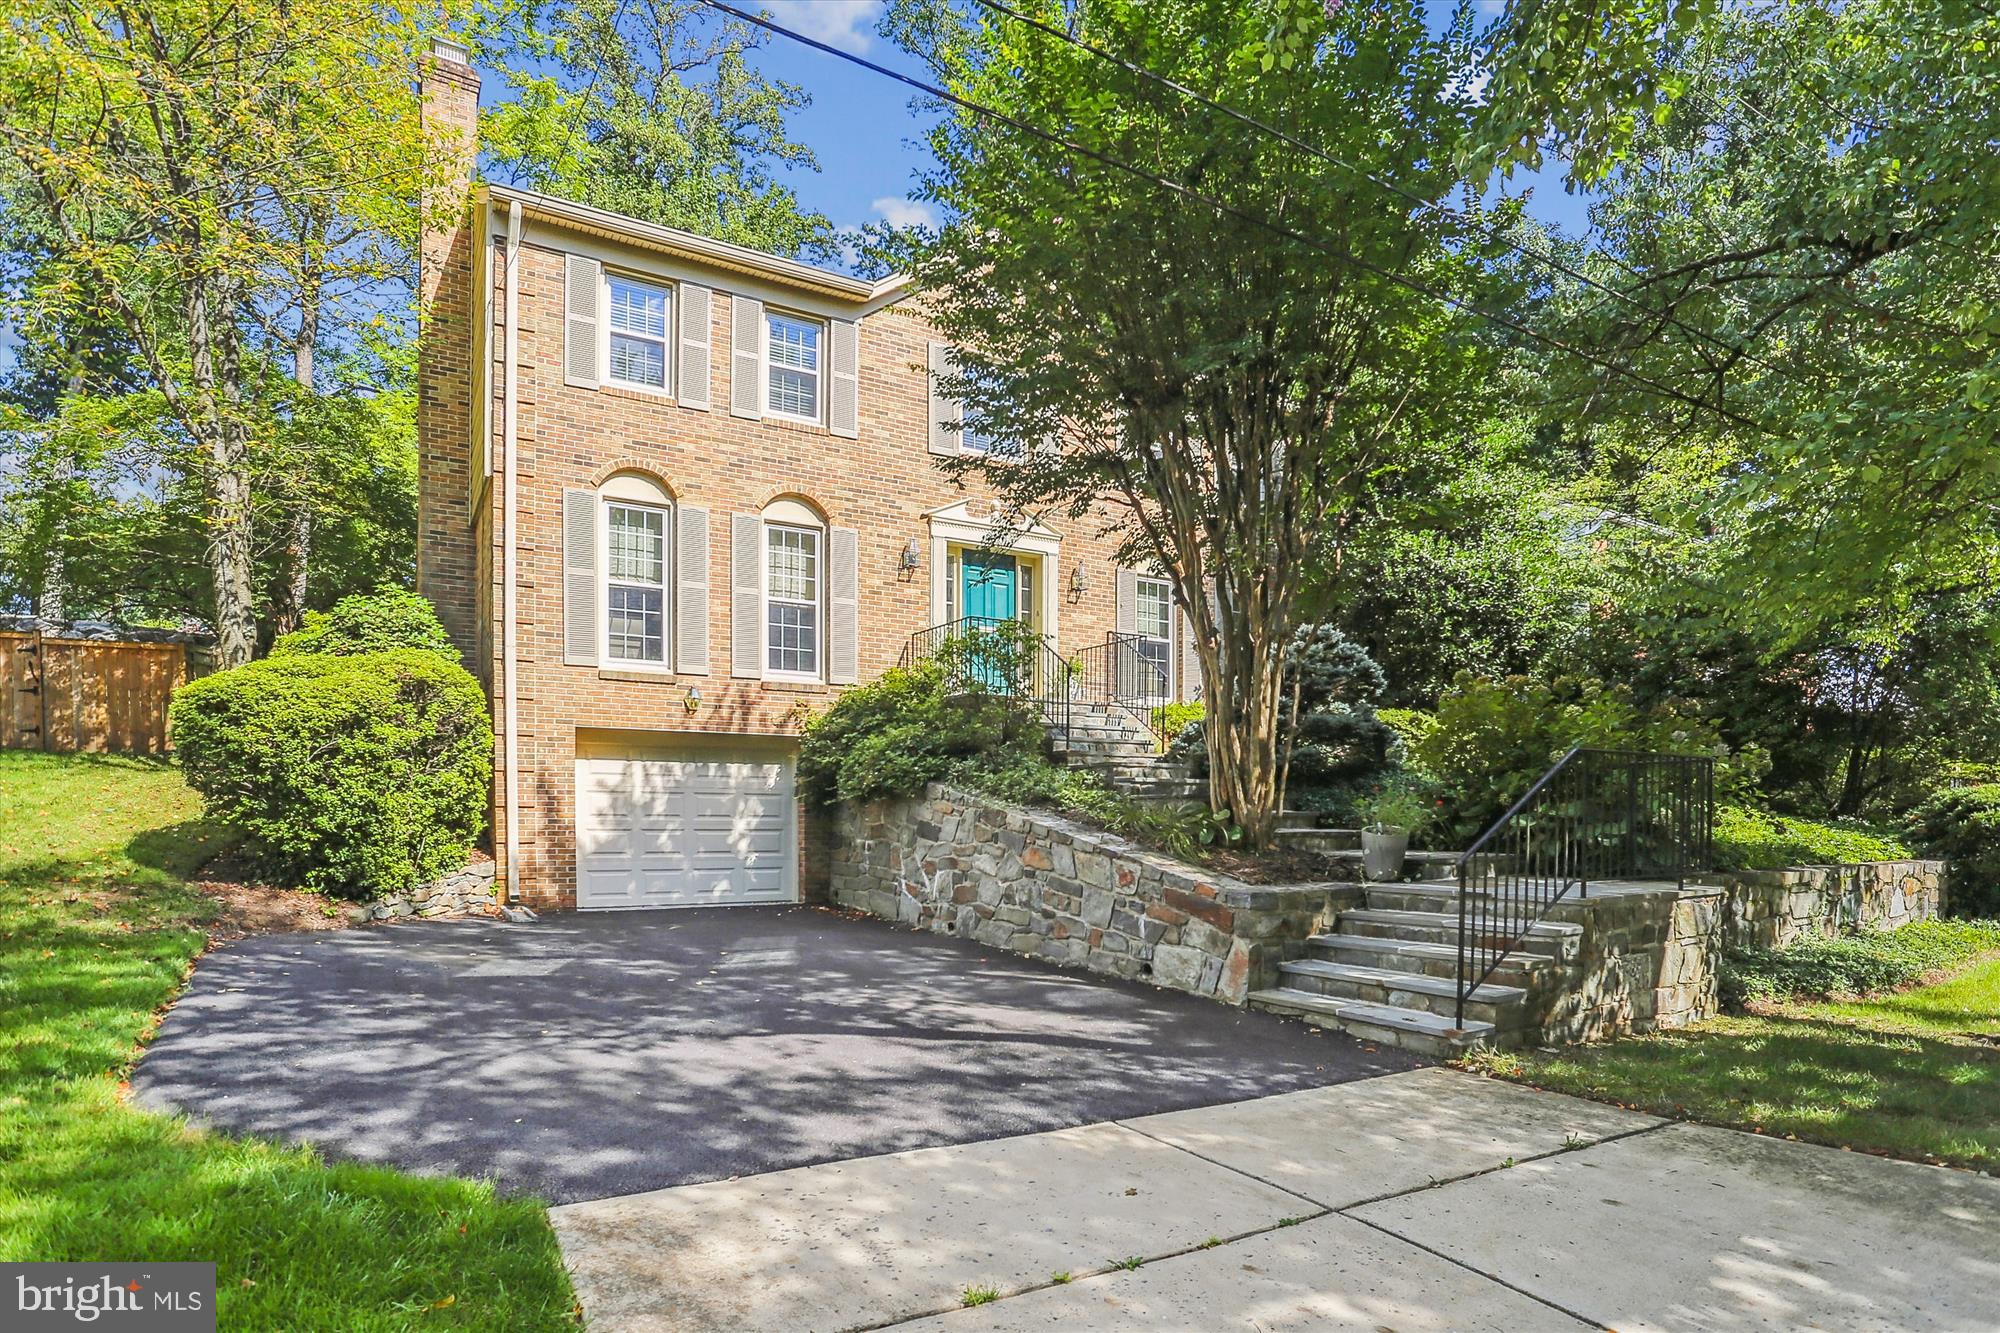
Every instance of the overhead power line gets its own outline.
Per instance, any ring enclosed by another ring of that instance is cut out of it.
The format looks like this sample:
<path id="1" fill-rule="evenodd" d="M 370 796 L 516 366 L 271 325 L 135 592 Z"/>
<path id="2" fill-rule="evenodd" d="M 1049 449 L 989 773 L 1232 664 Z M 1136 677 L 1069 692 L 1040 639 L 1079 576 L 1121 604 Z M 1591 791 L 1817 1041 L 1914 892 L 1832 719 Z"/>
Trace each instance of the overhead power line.
<path id="1" fill-rule="evenodd" d="M 748 12 L 727 0 L 701 0 L 708 7 L 871 72 L 983 118 L 997 122 L 1059 148 L 1124 173 L 1327 256 L 1616 375 L 1662 397 L 1714 415 L 1758 434 L 1776 434 L 1770 427 L 1732 409 L 1654 379 L 1497 312 L 1490 311 L 1442 289 L 1316 239 L 1292 228 L 1102 151 L 1075 142 L 1012 115 L 779 24 L 761 14 Z"/>

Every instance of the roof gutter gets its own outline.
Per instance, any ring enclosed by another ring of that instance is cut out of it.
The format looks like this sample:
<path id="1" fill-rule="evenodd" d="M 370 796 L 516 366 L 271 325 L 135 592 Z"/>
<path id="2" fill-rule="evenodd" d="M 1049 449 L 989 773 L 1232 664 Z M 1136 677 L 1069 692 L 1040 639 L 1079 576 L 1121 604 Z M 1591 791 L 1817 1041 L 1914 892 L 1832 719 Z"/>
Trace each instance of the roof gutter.
<path id="1" fill-rule="evenodd" d="M 534 218 L 569 229 L 750 275 L 772 282 L 821 295 L 854 302 L 874 302 L 899 293 L 912 284 L 908 275 L 892 275 L 872 282 L 779 256 L 582 204 L 508 186 L 489 184 L 486 188 L 491 199 Z"/>

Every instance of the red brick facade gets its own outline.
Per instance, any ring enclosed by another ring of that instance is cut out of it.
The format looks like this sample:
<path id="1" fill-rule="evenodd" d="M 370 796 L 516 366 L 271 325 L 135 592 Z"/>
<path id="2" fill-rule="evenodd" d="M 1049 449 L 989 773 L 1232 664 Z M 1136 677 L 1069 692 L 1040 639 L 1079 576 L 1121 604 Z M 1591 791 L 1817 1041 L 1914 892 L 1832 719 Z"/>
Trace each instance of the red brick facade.
<path id="1" fill-rule="evenodd" d="M 562 208 L 529 204 L 519 253 L 516 382 L 516 737 L 520 772 L 517 846 L 506 845 L 504 751 L 495 751 L 495 857 L 515 861 L 520 899 L 540 908 L 575 905 L 574 772 L 579 740 L 694 732 L 772 739 L 796 737 L 803 716 L 829 703 L 840 687 L 731 677 L 731 520 L 785 498 L 802 502 L 832 529 L 858 534 L 858 670 L 864 682 L 895 665 L 913 633 L 947 617 L 934 600 L 939 537 L 931 514 L 963 500 L 984 514 L 988 497 L 945 477 L 929 449 L 931 408 L 927 358 L 933 335 L 906 303 L 842 296 L 843 278 L 816 292 L 795 267 L 773 259 L 763 273 L 724 266 L 649 240 L 570 225 Z M 419 409 L 421 522 L 419 583 L 495 700 L 495 733 L 502 732 L 504 388 L 508 208 L 526 197 L 478 188 L 458 226 L 424 239 L 424 317 Z M 563 491 L 598 487 L 620 472 L 647 476 L 676 503 L 708 512 L 708 673 L 647 672 L 565 664 Z M 709 408 L 688 408 L 666 394 L 565 384 L 565 255 L 581 252 L 662 284 L 699 283 L 712 291 Z M 732 304 L 743 291 L 824 317 L 859 319 L 858 438 L 841 438 L 823 426 L 732 416 Z M 1097 521 L 1059 530 L 1060 549 L 1038 567 L 1055 594 L 1052 633 L 1065 654 L 1102 642 L 1116 620 L 1114 540 Z M 477 84 L 449 70 L 426 86 L 428 111 L 470 120 Z M 801 891 L 810 898 L 825 869 L 817 833 L 804 821 Z M 903 566 L 912 542 L 920 554 L 914 571 Z M 685 706 L 690 685 L 699 690 L 699 709 Z M 476 263 L 490 290 L 475 288 Z"/>

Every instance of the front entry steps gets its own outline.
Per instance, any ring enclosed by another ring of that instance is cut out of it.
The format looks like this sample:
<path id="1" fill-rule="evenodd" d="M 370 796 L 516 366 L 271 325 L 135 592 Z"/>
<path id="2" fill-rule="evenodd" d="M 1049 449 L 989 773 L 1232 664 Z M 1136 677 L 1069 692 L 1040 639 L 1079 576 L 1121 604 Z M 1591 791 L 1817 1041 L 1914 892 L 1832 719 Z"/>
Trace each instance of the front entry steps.
<path id="1" fill-rule="evenodd" d="M 1310 937 L 1307 957 L 1280 964 L 1279 985 L 1249 994 L 1249 1005 L 1422 1054 L 1450 1058 L 1481 1047 L 1502 1048 L 1525 1043 L 1533 993 L 1559 983 L 1564 969 L 1580 952 L 1582 927 L 1567 922 L 1544 922 L 1533 927 L 1518 948 L 1506 954 L 1492 975 L 1468 997 L 1463 1026 L 1456 1021 L 1456 975 L 1458 956 L 1457 892 L 1454 883 L 1417 883 L 1367 886 L 1364 906 L 1342 911 L 1332 933 Z"/>
<path id="2" fill-rule="evenodd" d="M 1130 711 L 1116 704 L 1072 703 L 1067 734 L 1051 733 L 1051 747 L 1067 766 L 1095 771 L 1114 789 L 1138 800 L 1206 800 L 1206 782 L 1190 776 L 1185 767 L 1160 755 L 1151 730 Z"/>

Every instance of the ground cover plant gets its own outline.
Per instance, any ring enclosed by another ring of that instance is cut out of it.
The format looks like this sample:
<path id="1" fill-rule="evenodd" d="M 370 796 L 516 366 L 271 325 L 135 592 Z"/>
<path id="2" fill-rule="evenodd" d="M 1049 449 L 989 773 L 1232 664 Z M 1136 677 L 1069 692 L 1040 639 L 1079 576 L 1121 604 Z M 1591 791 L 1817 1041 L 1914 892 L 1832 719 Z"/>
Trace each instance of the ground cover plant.
<path id="1" fill-rule="evenodd" d="M 1760 1001 L 1752 1013 L 1720 1016 L 1692 1027 L 1553 1052 L 1486 1054 L 1467 1063 L 1489 1074 L 1650 1112 L 1927 1162 L 2000 1170 L 2000 923 L 1938 922 L 1909 927 L 1878 939 L 1826 941 L 1787 950 L 1801 966 L 1760 983 L 1768 994 L 1823 990 L 1826 972 L 1907 988 L 1836 1000 L 1787 998 Z M 1914 971 L 1924 984 L 1902 983 Z"/>
<path id="2" fill-rule="evenodd" d="M 1714 841 L 1716 870 L 1776 869 L 1802 865 L 1850 864 L 1905 859 L 1911 855 L 1909 844 L 1892 833 L 1857 820 L 1833 819 L 1818 821 L 1777 814 L 1749 807 L 1725 805 L 1718 807 Z"/>
<path id="3" fill-rule="evenodd" d="M 0 751 L 0 963 L 0 1261 L 126 1259 L 213 1261 L 218 1265 L 219 1327 L 225 1330 L 573 1329 L 573 1296 L 542 1206 L 531 1199 L 499 1199 L 490 1185 L 324 1161 L 310 1150 L 220 1136 L 127 1105 L 120 1086 L 159 1010 L 178 991 L 202 944 L 212 905 L 185 882 L 194 867 L 233 841 L 227 828 L 201 818 L 199 802 L 172 766 L 158 761 Z"/>
<path id="4" fill-rule="evenodd" d="M 1866 995 L 1907 987 L 1931 977 L 1961 969 L 1969 963 L 2000 952 L 2000 921 L 1939 920 L 1915 923 L 1893 931 L 1865 931 L 1839 936 L 1808 936 L 1776 949 L 1733 950 L 1727 955 L 1722 972 L 1722 1000 L 1727 1007 L 1739 1009 L 1749 1003 Z"/>

